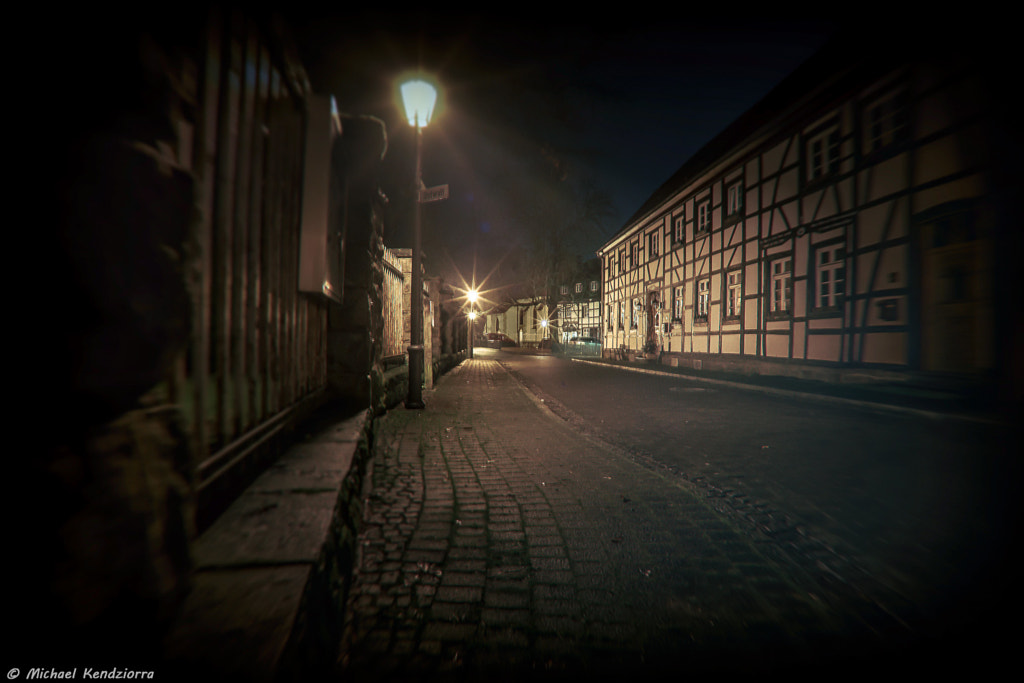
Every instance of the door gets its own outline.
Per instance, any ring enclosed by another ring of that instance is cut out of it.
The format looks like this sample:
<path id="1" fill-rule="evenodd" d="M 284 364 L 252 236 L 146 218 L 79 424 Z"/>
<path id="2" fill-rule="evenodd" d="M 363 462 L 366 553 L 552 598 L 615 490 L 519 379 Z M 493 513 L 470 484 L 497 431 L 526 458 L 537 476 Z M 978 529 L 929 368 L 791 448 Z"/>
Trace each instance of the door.
<path id="1" fill-rule="evenodd" d="M 923 370 L 953 373 L 975 373 L 990 367 L 993 359 L 993 334 L 991 276 L 988 241 L 975 236 L 969 213 L 957 213 L 936 219 L 922 225 L 921 236 L 921 357 Z"/>

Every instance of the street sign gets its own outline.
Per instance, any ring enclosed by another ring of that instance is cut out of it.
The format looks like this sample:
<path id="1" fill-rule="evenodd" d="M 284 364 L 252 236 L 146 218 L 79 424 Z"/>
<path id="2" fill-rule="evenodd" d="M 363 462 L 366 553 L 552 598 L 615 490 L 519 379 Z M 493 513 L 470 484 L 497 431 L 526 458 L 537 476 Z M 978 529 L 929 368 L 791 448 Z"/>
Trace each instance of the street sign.
<path id="1" fill-rule="evenodd" d="M 420 203 L 428 203 L 447 199 L 449 194 L 449 186 L 446 184 L 444 185 L 420 189 L 419 198 Z"/>

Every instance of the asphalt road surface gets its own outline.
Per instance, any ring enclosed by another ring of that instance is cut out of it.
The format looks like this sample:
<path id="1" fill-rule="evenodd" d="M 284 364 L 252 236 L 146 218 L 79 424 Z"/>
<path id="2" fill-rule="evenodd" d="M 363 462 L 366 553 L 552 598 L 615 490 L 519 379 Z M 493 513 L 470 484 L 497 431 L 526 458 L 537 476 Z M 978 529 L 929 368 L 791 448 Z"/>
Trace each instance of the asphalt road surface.
<path id="1" fill-rule="evenodd" d="M 721 513 L 733 516 L 755 541 L 804 568 L 809 590 L 832 591 L 847 601 L 854 599 L 869 603 L 900 628 L 950 641 L 961 637 L 965 648 L 994 655 L 1011 644 L 1015 629 L 1005 615 L 1020 603 L 1012 586 L 1011 558 L 1015 539 L 1019 469 L 1003 427 L 985 422 L 894 413 L 704 384 L 683 378 L 663 377 L 580 363 L 553 356 L 531 356 L 477 348 L 478 357 L 496 359 L 557 414 L 578 429 L 629 452 L 638 462 L 694 484 Z"/>

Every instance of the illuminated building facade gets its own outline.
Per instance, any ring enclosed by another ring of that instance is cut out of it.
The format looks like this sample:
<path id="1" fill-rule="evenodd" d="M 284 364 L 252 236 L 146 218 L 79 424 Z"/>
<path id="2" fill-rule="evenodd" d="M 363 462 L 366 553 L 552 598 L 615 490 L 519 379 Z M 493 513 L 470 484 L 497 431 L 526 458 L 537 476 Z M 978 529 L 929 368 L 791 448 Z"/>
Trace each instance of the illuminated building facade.
<path id="1" fill-rule="evenodd" d="M 651 196 L 620 232 L 599 249 L 603 288 L 602 327 L 605 355 L 644 354 L 671 366 L 738 369 L 747 372 L 837 377 L 836 371 L 917 371 L 980 378 L 994 374 L 1018 327 L 999 315 L 1013 303 L 997 284 L 1007 244 L 1000 211 L 999 110 L 979 74 L 980 59 L 942 51 L 943 62 L 921 59 L 908 47 L 898 56 L 863 49 L 854 49 L 846 38 L 833 42 L 704 147 Z"/>

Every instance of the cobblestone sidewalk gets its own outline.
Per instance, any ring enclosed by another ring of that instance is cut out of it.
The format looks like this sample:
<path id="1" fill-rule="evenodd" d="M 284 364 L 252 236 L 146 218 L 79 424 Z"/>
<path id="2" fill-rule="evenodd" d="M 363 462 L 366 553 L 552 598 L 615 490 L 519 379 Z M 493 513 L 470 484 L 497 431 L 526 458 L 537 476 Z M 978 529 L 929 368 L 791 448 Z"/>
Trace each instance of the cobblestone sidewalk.
<path id="1" fill-rule="evenodd" d="M 661 680 L 667 671 L 764 671 L 769 665 L 803 664 L 870 628 L 853 624 L 807 587 L 798 570 L 773 557 L 770 549 L 744 535 L 702 501 L 684 481 L 642 466 L 604 444 L 584 437 L 550 413 L 494 360 L 468 360 L 443 378 L 434 391 L 425 392 L 426 408 L 417 412 L 398 407 L 379 421 L 370 493 L 357 573 L 350 597 L 339 672 L 344 680 L 518 680 L 615 674 L 631 679 Z"/>

